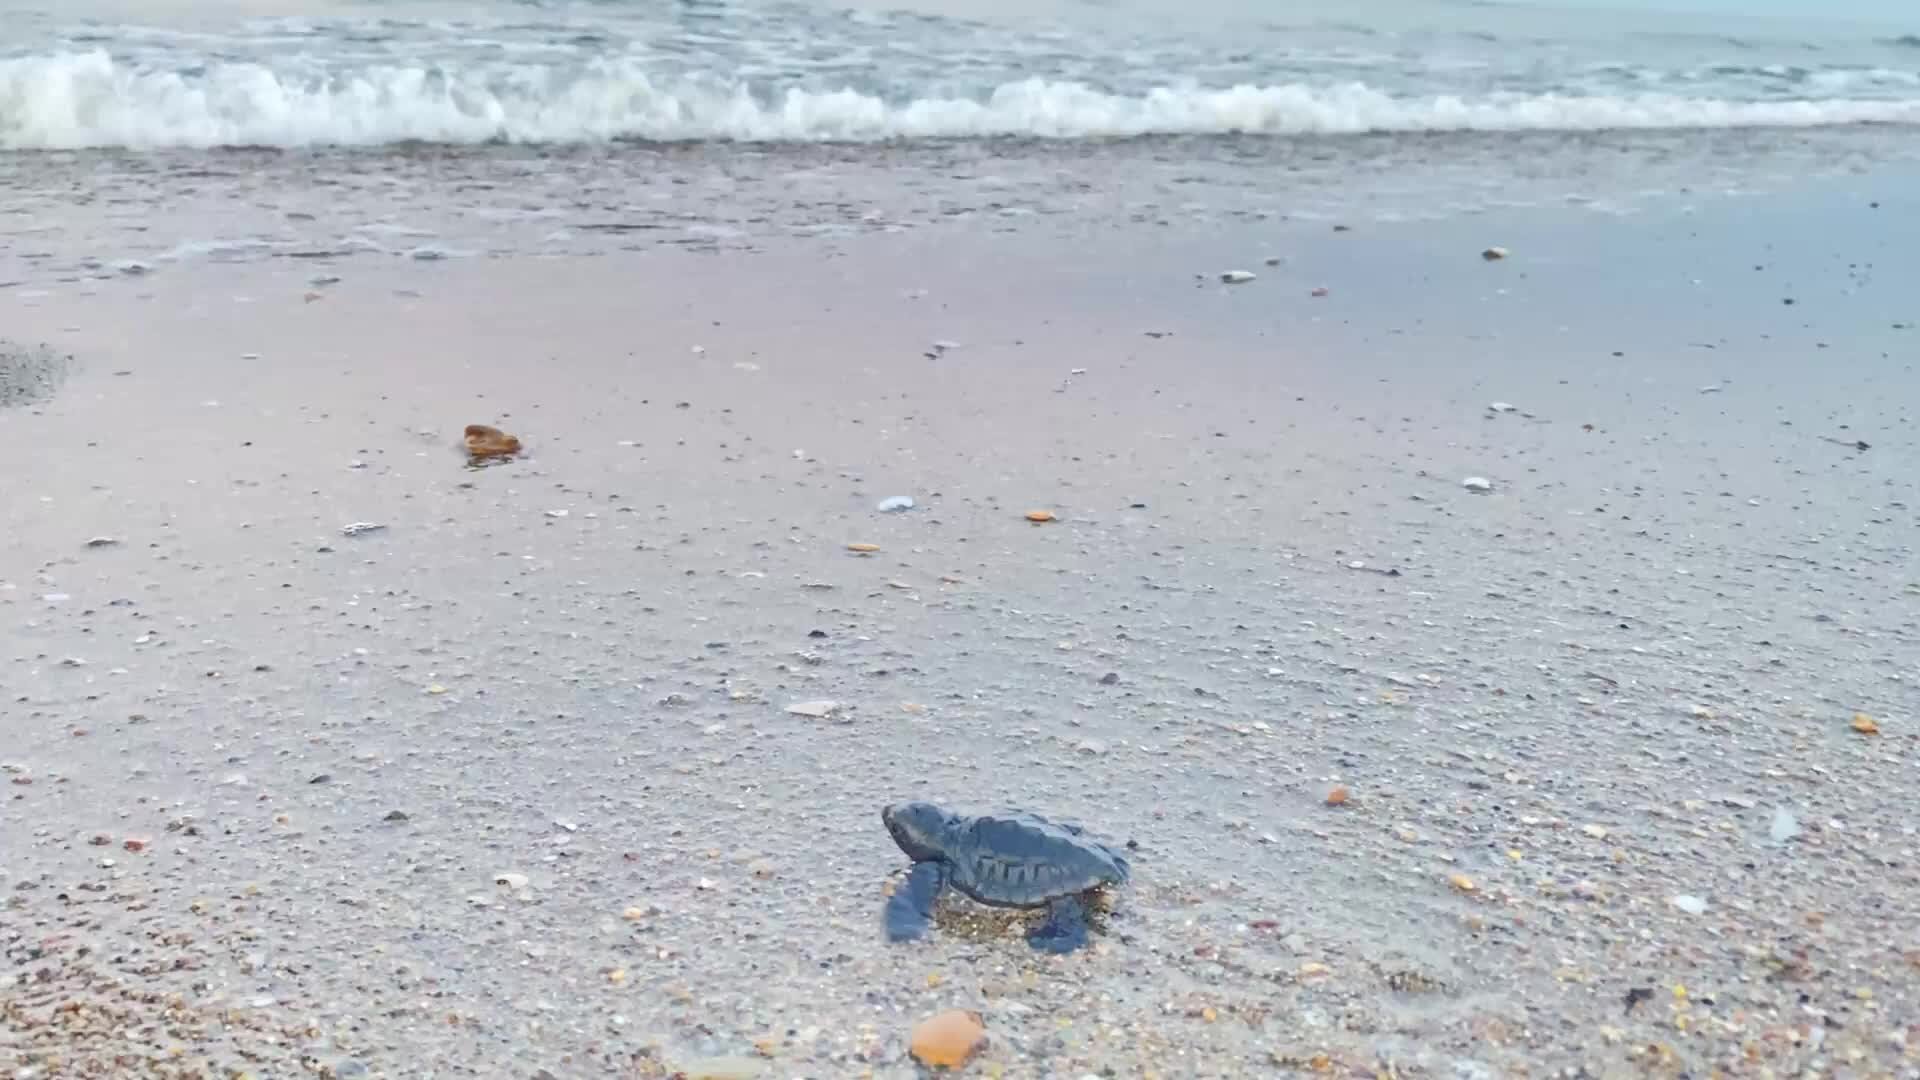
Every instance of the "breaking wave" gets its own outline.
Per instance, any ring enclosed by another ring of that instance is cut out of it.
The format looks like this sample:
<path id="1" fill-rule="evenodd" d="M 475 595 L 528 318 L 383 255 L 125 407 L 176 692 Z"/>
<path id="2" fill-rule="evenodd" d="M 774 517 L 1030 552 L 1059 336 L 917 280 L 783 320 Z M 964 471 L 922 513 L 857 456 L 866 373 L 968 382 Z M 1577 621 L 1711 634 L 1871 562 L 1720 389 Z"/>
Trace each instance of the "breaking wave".
<path id="1" fill-rule="evenodd" d="M 1165 134 L 1291 134 L 1791 127 L 1920 123 L 1920 99 L 1816 99 L 1745 101 L 1669 95 L 1491 94 L 1480 96 L 1397 96 L 1361 83 L 1158 87 L 1138 93 L 1112 93 L 1078 82 L 1033 79 L 1005 83 L 979 94 L 881 95 L 858 90 L 758 89 L 723 80 L 651 77 L 634 61 L 608 60 L 577 65 L 369 66 L 347 70 L 237 62 L 180 69 L 132 66 L 95 50 L 0 60 L 0 149 L 373 145 L 413 141 L 440 143 L 584 143 L 617 140 L 866 141 L 890 139 L 991 137 L 1094 138 Z"/>

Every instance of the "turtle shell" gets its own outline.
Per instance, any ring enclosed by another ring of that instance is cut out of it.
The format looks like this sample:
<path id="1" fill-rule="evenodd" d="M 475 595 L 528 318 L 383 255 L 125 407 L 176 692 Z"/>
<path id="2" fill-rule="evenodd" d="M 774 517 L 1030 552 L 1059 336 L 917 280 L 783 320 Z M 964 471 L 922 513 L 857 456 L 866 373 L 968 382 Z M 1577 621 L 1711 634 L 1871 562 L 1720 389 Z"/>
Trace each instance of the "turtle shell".
<path id="1" fill-rule="evenodd" d="M 1103 844 L 1085 837 L 1079 827 L 1059 824 L 1031 812 L 999 815 L 983 815 L 967 819 L 952 832 L 944 854 L 950 867 L 949 884 L 976 901 L 993 906 L 1022 908 L 1043 906 L 1053 900 L 1127 881 L 1131 870 L 1125 857 Z"/>

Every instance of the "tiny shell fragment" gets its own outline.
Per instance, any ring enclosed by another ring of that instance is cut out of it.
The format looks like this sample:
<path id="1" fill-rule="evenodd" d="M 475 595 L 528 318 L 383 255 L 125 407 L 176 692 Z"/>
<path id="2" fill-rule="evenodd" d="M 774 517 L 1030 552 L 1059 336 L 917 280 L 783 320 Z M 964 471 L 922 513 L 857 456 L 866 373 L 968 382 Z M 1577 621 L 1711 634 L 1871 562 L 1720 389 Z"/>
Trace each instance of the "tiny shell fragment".
<path id="1" fill-rule="evenodd" d="M 471 424 L 464 429 L 465 446 L 470 459 L 479 460 L 511 457 L 521 451 L 521 443 L 518 438 L 489 425 Z"/>
<path id="2" fill-rule="evenodd" d="M 1046 510 L 1032 510 L 1025 513 L 1025 518 L 1029 521 L 1037 523 L 1050 522 L 1056 520 L 1056 516 L 1052 511 Z"/>
<path id="3" fill-rule="evenodd" d="M 984 1047 L 988 1042 L 981 1014 L 969 1010 L 949 1009 L 919 1022 L 912 1031 L 910 1045 L 912 1056 L 922 1064 L 929 1067 L 961 1068 Z"/>
<path id="4" fill-rule="evenodd" d="M 1476 884 L 1466 874 L 1454 873 L 1449 880 L 1451 885 L 1456 889 L 1462 892 L 1474 892 L 1477 888 Z"/>
<path id="5" fill-rule="evenodd" d="M 1336 786 L 1325 797 L 1325 805 L 1337 807 L 1345 805 L 1350 797 L 1349 790 L 1343 786 Z"/>
<path id="6" fill-rule="evenodd" d="M 1879 735 L 1879 729 L 1876 721 L 1865 713 L 1855 713 L 1852 719 L 1851 726 L 1854 731 L 1866 735 Z"/>
<path id="7" fill-rule="evenodd" d="M 871 543 L 861 542 L 856 542 L 845 545 L 848 551 L 860 554 L 868 554 L 881 550 L 879 545 Z"/>

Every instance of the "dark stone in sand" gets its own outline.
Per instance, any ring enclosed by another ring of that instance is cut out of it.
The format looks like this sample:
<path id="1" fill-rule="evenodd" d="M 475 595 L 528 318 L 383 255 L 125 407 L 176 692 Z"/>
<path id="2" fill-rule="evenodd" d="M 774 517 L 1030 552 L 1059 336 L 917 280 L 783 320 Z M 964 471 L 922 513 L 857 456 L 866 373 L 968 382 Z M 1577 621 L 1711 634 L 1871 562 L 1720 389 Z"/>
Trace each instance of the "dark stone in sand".
<path id="1" fill-rule="evenodd" d="M 45 346 L 26 346 L 0 339 L 0 408 L 21 406 L 38 403 L 51 397 L 68 376 L 72 363 L 72 356 L 55 352 Z"/>

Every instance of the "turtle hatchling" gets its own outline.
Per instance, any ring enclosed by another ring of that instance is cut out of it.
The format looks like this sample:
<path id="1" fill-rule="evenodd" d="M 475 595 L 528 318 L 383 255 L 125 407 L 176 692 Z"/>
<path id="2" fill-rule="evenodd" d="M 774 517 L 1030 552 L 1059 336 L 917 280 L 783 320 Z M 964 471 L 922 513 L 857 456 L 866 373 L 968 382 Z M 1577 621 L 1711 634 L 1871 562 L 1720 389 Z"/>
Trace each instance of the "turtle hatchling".
<path id="1" fill-rule="evenodd" d="M 1130 865 L 1122 854 L 1083 835 L 1083 828 L 1024 812 L 975 816 L 956 814 L 924 801 L 887 805 L 880 815 L 896 843 L 915 865 L 887 903 L 883 920 L 888 938 L 896 942 L 919 938 L 927 932 L 939 896 L 948 885 L 981 904 L 1002 908 L 1047 909 L 1047 919 L 1027 935 L 1034 949 L 1066 954 L 1088 943 L 1084 894 L 1129 880 Z"/>

